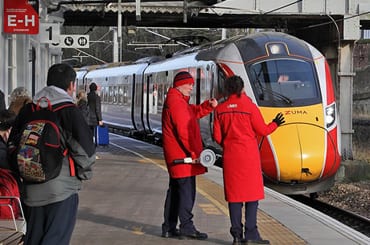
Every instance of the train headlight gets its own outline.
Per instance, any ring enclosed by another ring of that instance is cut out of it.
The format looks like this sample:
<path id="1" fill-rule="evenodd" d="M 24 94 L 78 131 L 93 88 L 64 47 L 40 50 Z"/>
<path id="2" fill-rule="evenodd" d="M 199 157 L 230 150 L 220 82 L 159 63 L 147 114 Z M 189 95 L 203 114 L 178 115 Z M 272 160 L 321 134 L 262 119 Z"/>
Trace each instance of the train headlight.
<path id="1" fill-rule="evenodd" d="M 270 48 L 270 52 L 273 54 L 280 54 L 281 52 L 281 46 L 279 45 L 271 45 Z"/>
<path id="2" fill-rule="evenodd" d="M 288 55 L 288 50 L 286 45 L 282 43 L 271 43 L 267 45 L 268 47 L 268 51 L 269 55 Z"/>
<path id="3" fill-rule="evenodd" d="M 325 116 L 326 128 L 330 128 L 334 123 L 336 119 L 336 114 L 335 105 L 334 103 L 332 104 L 327 107 L 326 106 L 325 112 Z"/>

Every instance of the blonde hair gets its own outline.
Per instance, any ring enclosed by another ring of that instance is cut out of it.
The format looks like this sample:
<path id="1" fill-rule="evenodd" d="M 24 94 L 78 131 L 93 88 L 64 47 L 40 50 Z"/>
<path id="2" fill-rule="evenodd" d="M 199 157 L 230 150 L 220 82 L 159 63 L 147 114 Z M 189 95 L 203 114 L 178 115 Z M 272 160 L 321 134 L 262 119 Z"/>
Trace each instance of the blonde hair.
<path id="1" fill-rule="evenodd" d="M 24 87 L 18 87 L 16 88 L 12 91 L 10 95 L 9 100 L 10 103 L 16 100 L 17 98 L 22 97 L 30 97 L 26 88 Z"/>
<path id="2" fill-rule="evenodd" d="M 84 90 L 80 90 L 77 95 L 77 99 L 80 99 L 78 100 L 82 99 L 86 99 L 86 92 Z"/>

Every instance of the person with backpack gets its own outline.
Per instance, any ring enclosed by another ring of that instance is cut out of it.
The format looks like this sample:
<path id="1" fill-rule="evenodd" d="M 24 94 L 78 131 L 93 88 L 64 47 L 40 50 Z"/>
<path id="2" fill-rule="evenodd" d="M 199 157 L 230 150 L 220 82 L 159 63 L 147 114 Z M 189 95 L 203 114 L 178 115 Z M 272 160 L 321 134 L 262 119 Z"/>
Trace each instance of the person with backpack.
<path id="1" fill-rule="evenodd" d="M 26 104 L 19 113 L 13 126 L 9 139 L 8 146 L 12 161 L 11 165 L 19 174 L 23 181 L 24 189 L 21 197 L 25 207 L 25 216 L 27 223 L 27 228 L 24 240 L 24 245 L 54 244 L 69 245 L 76 221 L 79 200 L 78 193 L 81 188 L 83 180 L 89 180 L 92 176 L 92 166 L 95 161 L 95 149 L 90 131 L 82 115 L 72 99 L 76 74 L 73 68 L 66 64 L 53 64 L 48 70 L 46 86 L 34 96 L 33 103 Z M 37 162 L 36 154 L 41 150 L 40 163 L 57 170 L 52 176 L 39 182 L 34 182 L 25 177 L 25 169 L 33 162 L 26 162 L 31 159 Z M 54 137 L 59 142 L 54 142 L 55 154 L 49 154 L 51 150 L 44 141 Z M 25 147 L 31 156 L 27 159 L 23 157 Z M 36 142 L 44 144 L 34 144 L 34 148 L 39 147 L 41 149 L 32 149 L 31 145 Z M 58 137 L 47 135 L 55 131 Z M 29 131 L 35 132 L 25 139 Z M 46 121 L 55 126 L 47 126 Z M 39 127 L 39 136 L 35 131 Z M 47 114 L 52 119 L 45 119 Z M 60 154 L 63 154 L 60 162 Z M 26 139 L 27 144 L 23 143 Z"/>

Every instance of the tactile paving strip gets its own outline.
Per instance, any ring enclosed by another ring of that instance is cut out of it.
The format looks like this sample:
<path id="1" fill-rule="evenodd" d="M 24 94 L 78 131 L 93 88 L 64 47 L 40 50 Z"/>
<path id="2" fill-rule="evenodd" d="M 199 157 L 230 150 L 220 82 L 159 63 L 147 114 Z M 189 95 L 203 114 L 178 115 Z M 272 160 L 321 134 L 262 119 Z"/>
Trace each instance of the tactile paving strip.
<path id="1" fill-rule="evenodd" d="M 278 221 L 265 213 L 264 211 L 258 210 L 258 216 L 257 223 L 259 231 L 263 239 L 266 239 L 270 241 L 271 245 L 290 245 L 288 244 L 300 245 L 309 244 L 302 239 L 293 232 Z M 227 206 L 228 207 L 227 203 L 224 199 L 224 191 L 221 186 L 202 176 L 197 177 L 197 191 L 208 199 L 222 211 L 225 215 L 229 215 Z"/>

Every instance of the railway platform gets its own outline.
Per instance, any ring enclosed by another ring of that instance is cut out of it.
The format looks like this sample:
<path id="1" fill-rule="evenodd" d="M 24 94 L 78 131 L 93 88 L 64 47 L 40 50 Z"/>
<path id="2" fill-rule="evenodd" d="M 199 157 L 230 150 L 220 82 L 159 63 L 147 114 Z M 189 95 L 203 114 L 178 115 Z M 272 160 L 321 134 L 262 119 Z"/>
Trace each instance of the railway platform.
<path id="1" fill-rule="evenodd" d="M 203 241 L 193 240 L 183 240 L 161 237 L 161 225 L 163 221 L 163 206 L 168 183 L 168 176 L 163 158 L 162 148 L 125 137 L 111 134 L 109 147 L 97 147 L 97 154 L 99 158 L 94 166 L 94 175 L 92 180 L 85 182 L 80 193 L 80 202 L 77 222 L 71 242 L 72 245 L 89 244 L 131 245 L 174 244 L 182 245 L 191 244 L 232 244 L 232 238 L 229 232 L 230 223 L 222 185 L 222 173 L 220 169 L 213 167 L 204 175 L 197 177 L 197 199 L 193 210 L 194 216 L 194 222 L 197 229 L 208 234 L 208 239 Z M 258 214 L 258 225 L 262 238 L 270 240 L 272 245 L 294 245 L 305 244 L 320 245 L 341 244 L 345 245 L 360 244 L 370 244 L 370 239 L 354 230 L 287 197 L 266 188 L 266 198 L 260 202 Z"/>

